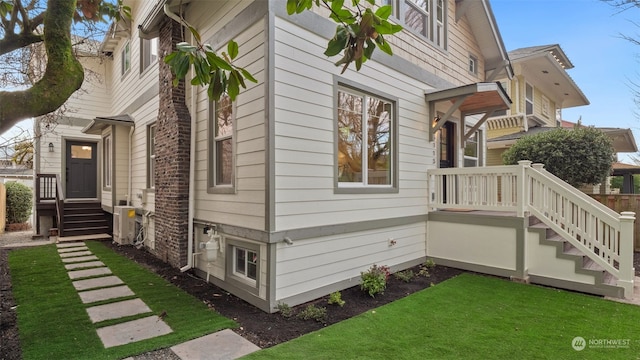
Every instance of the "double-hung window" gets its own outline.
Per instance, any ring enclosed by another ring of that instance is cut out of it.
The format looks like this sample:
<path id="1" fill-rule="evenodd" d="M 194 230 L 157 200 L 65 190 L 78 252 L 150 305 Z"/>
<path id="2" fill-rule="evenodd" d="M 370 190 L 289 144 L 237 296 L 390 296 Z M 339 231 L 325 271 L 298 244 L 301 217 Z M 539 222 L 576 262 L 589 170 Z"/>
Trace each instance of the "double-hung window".
<path id="1" fill-rule="evenodd" d="M 525 105 L 526 115 L 532 115 L 534 112 L 534 90 L 533 86 L 527 83 L 526 82 L 525 89 Z"/>
<path id="2" fill-rule="evenodd" d="M 143 72 L 158 60 L 158 38 L 154 38 L 152 39 L 141 39 L 141 63 L 140 72 Z"/>
<path id="3" fill-rule="evenodd" d="M 210 158 L 209 187 L 219 190 L 222 189 L 230 190 L 234 184 L 234 161 L 233 150 L 234 120 L 235 118 L 233 104 L 228 94 L 223 94 L 219 100 L 213 104 L 211 114 L 211 134 L 212 140 L 210 148 Z"/>
<path id="4" fill-rule="evenodd" d="M 395 107 L 395 102 L 370 93 L 340 86 L 337 93 L 337 178 L 339 188 L 367 188 L 376 189 L 391 188 L 396 185 L 394 181 L 396 146 L 394 138 L 396 130 Z"/>
<path id="5" fill-rule="evenodd" d="M 446 15 L 447 13 L 447 4 L 445 0 L 384 0 L 383 5 L 392 5 L 394 9 L 394 13 L 406 29 L 418 34 L 430 41 L 440 48 L 446 49 L 447 27 Z"/>

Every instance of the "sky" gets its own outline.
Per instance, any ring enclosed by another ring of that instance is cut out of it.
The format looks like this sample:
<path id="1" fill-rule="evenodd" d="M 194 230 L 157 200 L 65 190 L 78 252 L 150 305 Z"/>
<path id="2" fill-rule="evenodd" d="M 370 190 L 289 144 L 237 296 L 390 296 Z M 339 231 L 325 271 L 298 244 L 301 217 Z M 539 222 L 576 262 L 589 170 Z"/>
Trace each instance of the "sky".
<path id="1" fill-rule="evenodd" d="M 635 89 L 640 91 L 640 47 L 620 37 L 624 35 L 640 39 L 640 7 L 622 11 L 598 0 L 490 0 L 497 24 L 507 51 L 525 47 L 542 45 L 559 44 L 575 68 L 566 71 L 589 100 L 591 105 L 563 109 L 563 119 L 575 122 L 581 117 L 583 125 L 593 125 L 597 127 L 608 127 L 631 128 L 635 136 L 636 142 L 640 147 L 640 108 L 634 102 L 634 83 L 639 85 Z"/>

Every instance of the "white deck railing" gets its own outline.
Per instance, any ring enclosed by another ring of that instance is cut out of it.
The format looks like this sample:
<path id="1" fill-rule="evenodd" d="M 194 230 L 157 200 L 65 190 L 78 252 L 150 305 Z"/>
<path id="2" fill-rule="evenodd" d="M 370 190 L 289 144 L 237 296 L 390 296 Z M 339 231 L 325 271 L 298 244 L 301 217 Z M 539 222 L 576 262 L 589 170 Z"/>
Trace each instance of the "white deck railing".
<path id="1" fill-rule="evenodd" d="M 428 171 L 431 199 L 429 206 L 432 209 L 454 209 L 512 211 L 521 217 L 531 213 L 600 266 L 618 279 L 618 285 L 625 289 L 625 297 L 632 295 L 634 274 L 633 265 L 633 224 L 636 214 L 632 212 L 617 213 L 561 180 L 544 169 L 541 164 L 532 164 L 528 161 L 521 161 L 519 165 L 472 168 L 457 168 L 435 169 Z"/>

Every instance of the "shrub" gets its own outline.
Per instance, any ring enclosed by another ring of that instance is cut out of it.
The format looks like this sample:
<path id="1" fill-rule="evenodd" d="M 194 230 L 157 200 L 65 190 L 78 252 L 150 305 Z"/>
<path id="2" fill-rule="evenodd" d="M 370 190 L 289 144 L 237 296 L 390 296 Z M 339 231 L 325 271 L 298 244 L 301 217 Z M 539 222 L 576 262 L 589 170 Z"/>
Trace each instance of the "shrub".
<path id="1" fill-rule="evenodd" d="M 328 301 L 328 304 L 335 304 L 340 306 L 340 307 L 344 306 L 345 302 L 346 301 L 342 300 L 340 291 L 336 291 L 336 292 L 331 293 Z"/>
<path id="2" fill-rule="evenodd" d="M 289 318 L 293 315 L 293 311 L 289 305 L 285 303 L 278 303 L 277 307 L 276 307 L 279 311 L 282 317 Z"/>
<path id="3" fill-rule="evenodd" d="M 426 277 L 430 276 L 430 275 L 429 271 L 434 268 L 436 264 L 435 263 L 432 259 L 427 259 L 420 267 L 420 269 L 418 275 Z"/>
<path id="4" fill-rule="evenodd" d="M 401 271 L 394 273 L 394 277 L 397 279 L 407 283 L 411 281 L 413 278 L 415 276 L 413 271 L 409 269 L 410 270 Z"/>
<path id="5" fill-rule="evenodd" d="M 560 128 L 536 134 L 522 137 L 501 156 L 505 165 L 517 164 L 519 160 L 529 160 L 535 163 L 541 163 L 545 165 L 545 169 L 573 186 L 579 186 L 585 184 L 599 184 L 609 175 L 611 166 L 614 161 L 615 152 L 610 138 L 600 130 L 592 127 L 582 127 L 578 125 L 573 129 Z"/>
<path id="6" fill-rule="evenodd" d="M 299 312 L 297 316 L 300 319 L 304 320 L 308 320 L 312 319 L 323 323 L 326 318 L 326 308 L 322 307 L 317 307 L 314 305 L 308 305 L 305 309 Z"/>
<path id="7" fill-rule="evenodd" d="M 383 294 L 386 287 L 386 283 L 388 278 L 390 274 L 388 266 L 378 266 L 375 264 L 366 272 L 361 272 L 361 290 L 366 291 L 371 297 L 375 297 L 376 294 Z"/>
<path id="8" fill-rule="evenodd" d="M 7 224 L 23 223 L 27 221 L 31 213 L 32 207 L 32 192 L 30 188 L 22 184 L 15 182 L 10 182 L 6 184 L 6 220 Z"/>

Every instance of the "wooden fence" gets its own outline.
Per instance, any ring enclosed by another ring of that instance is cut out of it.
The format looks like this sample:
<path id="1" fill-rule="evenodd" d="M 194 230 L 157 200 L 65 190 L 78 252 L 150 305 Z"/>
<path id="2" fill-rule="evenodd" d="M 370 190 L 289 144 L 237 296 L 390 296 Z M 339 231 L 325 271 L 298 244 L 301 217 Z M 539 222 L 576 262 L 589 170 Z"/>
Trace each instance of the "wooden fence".
<path id="1" fill-rule="evenodd" d="M 590 194 L 591 197 L 618 213 L 625 211 L 636 212 L 636 220 L 634 224 L 634 251 L 640 251 L 640 194 Z"/>

